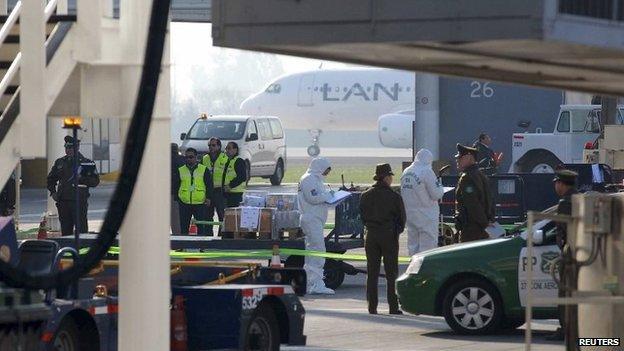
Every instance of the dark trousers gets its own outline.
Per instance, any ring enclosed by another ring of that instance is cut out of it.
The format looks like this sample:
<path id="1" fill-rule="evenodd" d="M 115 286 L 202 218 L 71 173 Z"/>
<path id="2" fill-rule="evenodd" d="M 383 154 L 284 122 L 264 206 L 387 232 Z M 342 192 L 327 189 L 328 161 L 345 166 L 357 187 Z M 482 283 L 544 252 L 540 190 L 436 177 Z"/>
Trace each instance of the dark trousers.
<path id="1" fill-rule="evenodd" d="M 86 200 L 79 201 L 80 213 L 77 221 L 75 219 L 76 216 L 75 211 L 74 201 L 60 201 L 56 203 L 56 206 L 58 211 L 59 219 L 61 226 L 61 231 L 63 236 L 70 236 L 74 235 L 74 228 L 77 223 L 79 233 L 88 233 L 88 227 L 87 216 L 88 204 Z"/>
<path id="2" fill-rule="evenodd" d="M 192 215 L 198 221 L 206 221 L 206 211 L 207 207 L 205 204 L 191 205 L 180 202 L 179 206 L 181 233 L 183 235 L 188 235 L 189 231 L 189 227 Z M 207 231 L 205 225 L 197 225 L 198 231 L 198 235 L 206 235 Z"/>
<path id="3" fill-rule="evenodd" d="M 559 266 L 559 273 L 560 281 L 558 295 L 560 297 L 572 297 L 571 290 L 577 290 L 578 269 L 572 264 L 572 255 L 568 246 L 565 246 L 562 250 L 562 261 Z M 578 337 L 578 305 L 558 305 L 560 324 L 564 332 L 566 345 L 573 349 L 576 345 L 576 341 Z"/>
<path id="4" fill-rule="evenodd" d="M 242 202 L 243 193 L 225 193 L 226 205 L 226 207 L 230 208 L 231 207 L 239 207 L 241 202 Z"/>
<path id="5" fill-rule="evenodd" d="M 210 204 L 207 209 L 207 217 L 209 221 L 214 221 L 214 213 L 216 212 L 219 221 L 223 223 L 224 217 L 225 199 L 221 188 L 217 188 L 213 190 Z M 209 224 L 206 228 L 208 235 L 213 235 L 213 226 Z M 219 227 L 219 234 L 221 231 L 221 227 Z"/>
<path id="6" fill-rule="evenodd" d="M 365 249 L 367 260 L 367 294 L 368 308 L 369 312 L 377 311 L 378 301 L 378 280 L 380 272 L 380 268 L 382 257 L 387 283 L 387 297 L 389 308 L 391 312 L 399 310 L 397 297 L 395 289 L 395 284 L 398 274 L 398 252 L 399 246 L 398 239 L 394 233 L 372 233 L 368 232 L 366 238 L 365 245 Z"/>

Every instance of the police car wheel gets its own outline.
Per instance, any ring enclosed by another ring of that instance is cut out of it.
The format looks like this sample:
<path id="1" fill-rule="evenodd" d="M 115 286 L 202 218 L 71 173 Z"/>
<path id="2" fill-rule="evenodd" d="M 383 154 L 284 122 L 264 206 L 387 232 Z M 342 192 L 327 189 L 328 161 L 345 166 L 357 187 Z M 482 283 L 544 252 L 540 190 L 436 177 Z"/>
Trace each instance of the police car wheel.
<path id="1" fill-rule="evenodd" d="M 53 342 L 54 350 L 61 351 L 75 351 L 80 350 L 80 344 L 79 333 L 78 328 L 75 322 L 72 318 L 64 318 L 59 327 L 57 331 Z"/>
<path id="2" fill-rule="evenodd" d="M 244 350 L 249 351 L 276 351 L 280 349 L 280 334 L 278 321 L 272 309 L 267 303 L 261 303 L 256 309 L 253 314 L 250 321 L 245 334 Z"/>
<path id="3" fill-rule="evenodd" d="M 443 307 L 444 317 L 448 325 L 456 332 L 460 334 L 468 334 L 475 335 L 492 333 L 499 329 L 501 323 L 503 307 L 498 292 L 495 287 L 483 280 L 474 278 L 467 278 L 454 283 L 450 288 L 443 301 Z"/>

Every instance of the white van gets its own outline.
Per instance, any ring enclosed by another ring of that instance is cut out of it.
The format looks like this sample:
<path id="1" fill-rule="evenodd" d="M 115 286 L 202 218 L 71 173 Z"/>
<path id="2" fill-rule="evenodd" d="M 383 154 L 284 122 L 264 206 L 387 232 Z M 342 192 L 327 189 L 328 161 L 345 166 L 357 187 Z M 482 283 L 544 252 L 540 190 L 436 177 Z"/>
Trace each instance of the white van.
<path id="1" fill-rule="evenodd" d="M 180 148 L 181 152 L 190 147 L 196 149 L 200 155 L 208 154 L 208 139 L 215 136 L 222 141 L 222 151 L 225 151 L 226 144 L 232 140 L 239 145 L 239 157 L 245 160 L 248 172 L 248 177 L 256 177 L 269 178 L 272 185 L 280 185 L 286 169 L 286 148 L 285 137 L 280 118 L 269 116 L 221 115 L 209 116 L 202 114 L 191 127 L 187 133 L 182 133 L 180 137 L 182 141 Z"/>

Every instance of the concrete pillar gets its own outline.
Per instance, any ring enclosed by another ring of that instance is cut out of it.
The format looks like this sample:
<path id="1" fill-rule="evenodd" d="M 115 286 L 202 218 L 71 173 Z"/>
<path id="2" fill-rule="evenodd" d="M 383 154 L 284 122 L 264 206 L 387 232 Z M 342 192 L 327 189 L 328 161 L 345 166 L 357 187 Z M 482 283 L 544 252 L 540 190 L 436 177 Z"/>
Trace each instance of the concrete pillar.
<path id="1" fill-rule="evenodd" d="M 19 121 L 21 128 L 21 156 L 25 158 L 46 157 L 46 129 L 41 127 L 45 120 L 46 115 L 45 106 L 45 49 L 44 45 L 45 35 L 44 10 L 44 2 L 40 0 L 24 0 L 20 20 L 20 45 L 22 56 L 20 74 L 20 88 L 21 92 Z"/>
<path id="2" fill-rule="evenodd" d="M 414 153 L 423 148 L 429 149 L 432 153 L 435 160 L 439 160 L 439 76 L 430 74 L 416 74 L 415 91 L 415 115 L 414 138 Z"/>
<path id="3" fill-rule="evenodd" d="M 169 147 L 170 134 L 169 89 L 169 48 L 166 44 L 157 97 L 157 101 L 137 185 L 134 190 L 132 201 L 120 232 L 121 256 L 120 254 L 119 293 L 120 306 L 119 313 L 118 342 L 120 351 L 139 350 L 169 350 L 169 303 L 170 299 L 169 252 L 170 248 L 169 233 L 170 182 Z M 122 68 L 122 83 L 119 89 L 123 89 L 122 118 L 129 118 L 133 110 L 141 72 L 151 8 L 151 0 L 121 1 L 120 24 L 120 43 L 123 51 L 122 59 L 127 65 Z M 123 121 L 122 126 L 127 128 L 128 123 Z"/>

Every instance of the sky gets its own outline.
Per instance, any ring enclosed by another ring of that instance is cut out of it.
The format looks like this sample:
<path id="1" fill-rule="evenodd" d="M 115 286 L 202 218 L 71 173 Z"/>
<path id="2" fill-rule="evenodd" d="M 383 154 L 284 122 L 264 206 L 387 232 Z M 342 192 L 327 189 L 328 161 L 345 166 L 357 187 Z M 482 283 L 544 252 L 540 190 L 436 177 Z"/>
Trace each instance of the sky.
<path id="1" fill-rule="evenodd" d="M 215 56 L 226 56 L 241 53 L 242 50 L 223 48 L 212 46 L 211 31 L 211 25 L 204 23 L 187 23 L 171 22 L 171 52 L 172 70 L 173 74 L 172 79 L 172 84 L 176 94 L 184 96 L 189 94 L 188 85 L 181 84 L 182 78 L 188 74 L 191 66 L 201 65 L 208 71 L 216 69 Z M 349 65 L 344 63 L 311 59 L 282 55 L 272 55 L 281 63 L 285 74 L 293 73 L 317 68 L 322 64 L 324 68 L 348 67 Z M 249 57 L 256 55 L 260 55 L 249 51 Z M 176 83 L 176 77 L 180 78 Z"/>
<path id="2" fill-rule="evenodd" d="M 237 114 L 239 104 L 247 97 L 265 88 L 269 82 L 281 75 L 316 69 L 322 64 L 323 68 L 337 68 L 351 66 L 343 63 L 295 57 L 216 47 L 212 46 L 211 25 L 204 23 L 183 23 L 171 22 L 170 34 L 172 115 L 171 126 L 171 139 L 178 142 L 180 133 L 187 132 L 200 113 L 229 114 Z"/>

